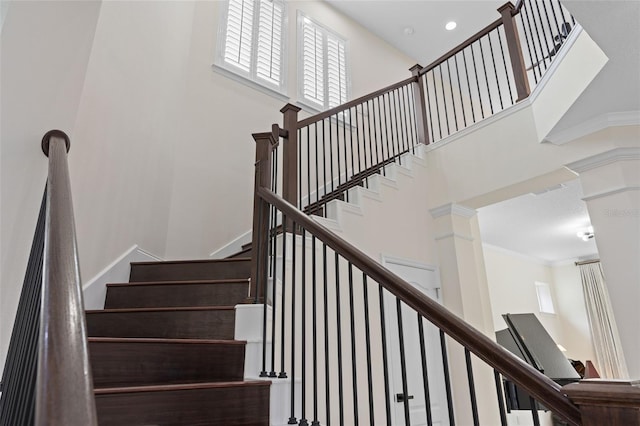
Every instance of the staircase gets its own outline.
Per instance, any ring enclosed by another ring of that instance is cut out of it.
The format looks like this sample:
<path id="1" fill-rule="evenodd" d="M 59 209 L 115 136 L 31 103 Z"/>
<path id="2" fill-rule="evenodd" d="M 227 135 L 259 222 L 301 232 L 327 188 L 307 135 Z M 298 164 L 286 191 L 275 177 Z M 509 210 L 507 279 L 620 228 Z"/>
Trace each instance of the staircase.
<path id="1" fill-rule="evenodd" d="M 99 425 L 269 425 L 269 381 L 244 381 L 245 342 L 234 340 L 235 304 L 245 303 L 248 294 L 251 258 L 234 258 L 221 260 L 177 261 L 132 263 L 129 283 L 108 285 L 104 310 L 86 311 L 89 345 Z"/>

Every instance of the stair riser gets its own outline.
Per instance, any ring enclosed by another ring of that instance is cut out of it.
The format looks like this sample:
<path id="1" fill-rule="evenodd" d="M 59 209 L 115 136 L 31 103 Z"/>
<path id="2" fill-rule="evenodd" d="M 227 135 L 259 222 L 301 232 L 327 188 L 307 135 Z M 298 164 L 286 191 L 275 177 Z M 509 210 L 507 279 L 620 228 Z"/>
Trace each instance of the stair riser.
<path id="1" fill-rule="evenodd" d="M 219 310 L 157 311 L 129 312 L 88 312 L 86 317 L 89 337 L 128 337 L 171 338 L 216 339 L 230 340 L 234 338 L 234 328 L 235 314 L 233 309 Z"/>
<path id="2" fill-rule="evenodd" d="M 242 386 L 238 387 L 151 392 L 143 392 L 103 395 L 96 395 L 99 426 L 187 425 L 191 426 L 222 425 L 269 426 L 269 386 Z"/>
<path id="3" fill-rule="evenodd" d="M 120 342 L 100 342 L 90 341 L 89 346 L 95 388 L 127 386 L 155 385 L 160 384 L 229 381 L 243 381 L 244 354 L 244 344 L 230 343 L 202 343 Z"/>
<path id="4" fill-rule="evenodd" d="M 212 306 L 233 306 L 244 302 L 248 296 L 248 283 L 184 284 L 133 285 L 127 286 L 108 286 L 104 309 L 126 308 L 181 307 Z"/>
<path id="5" fill-rule="evenodd" d="M 231 259 L 227 260 L 198 262 L 187 262 L 133 263 L 131 265 L 130 282 L 204 280 L 245 279 L 250 278 L 251 268 L 251 261 L 246 259 Z"/>

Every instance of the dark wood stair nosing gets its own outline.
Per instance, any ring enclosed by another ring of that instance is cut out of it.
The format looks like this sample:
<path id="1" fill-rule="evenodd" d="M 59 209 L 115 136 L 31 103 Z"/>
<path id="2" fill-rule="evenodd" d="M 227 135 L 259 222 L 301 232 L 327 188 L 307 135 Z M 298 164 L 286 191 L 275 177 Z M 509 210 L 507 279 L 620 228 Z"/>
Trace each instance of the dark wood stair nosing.
<path id="1" fill-rule="evenodd" d="M 248 342 L 244 340 L 210 339 L 176 338 L 144 338 L 136 337 L 138 338 L 128 337 L 92 337 L 88 337 L 88 342 L 93 343 L 138 343 L 142 344 L 147 343 L 154 344 L 158 343 L 173 344 L 208 344 L 231 345 L 244 345 Z"/>
<path id="2" fill-rule="evenodd" d="M 271 380 L 244 380 L 242 381 L 220 382 L 186 383 L 182 384 L 153 385 L 143 386 L 118 387 L 108 388 L 100 388 L 94 389 L 95 395 L 150 392 L 157 392 L 183 390 L 211 389 L 218 388 L 242 387 L 255 386 L 271 386 Z"/>
<path id="3" fill-rule="evenodd" d="M 184 260 L 173 260 L 153 261 L 133 262 L 129 263 L 133 266 L 134 265 L 159 265 L 182 264 L 187 264 L 210 263 L 220 263 L 243 262 L 250 262 L 252 258 L 248 257 L 244 257 L 242 258 L 235 258 L 213 259 L 206 259 Z"/>
<path id="4" fill-rule="evenodd" d="M 121 287 L 144 286 L 151 286 L 156 285 L 160 286 L 169 285 L 201 285 L 234 284 L 249 284 L 249 278 L 229 278 L 231 279 L 211 280 L 197 280 L 175 281 L 140 281 L 124 283 L 109 283 L 105 285 L 108 287 Z"/>
<path id="5" fill-rule="evenodd" d="M 131 308 L 115 308 L 99 310 L 85 310 L 85 313 L 89 314 L 98 313 L 122 313 L 145 312 L 160 312 L 183 311 L 196 311 L 217 310 L 221 311 L 230 310 L 234 310 L 236 306 L 198 306 L 196 307 L 159 307 Z"/>

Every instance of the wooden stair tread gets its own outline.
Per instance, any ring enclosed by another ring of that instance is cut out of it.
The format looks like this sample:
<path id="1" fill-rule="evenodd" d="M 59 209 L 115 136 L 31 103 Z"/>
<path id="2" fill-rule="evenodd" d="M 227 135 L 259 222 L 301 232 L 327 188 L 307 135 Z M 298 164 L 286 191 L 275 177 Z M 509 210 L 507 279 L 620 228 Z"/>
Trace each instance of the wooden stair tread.
<path id="1" fill-rule="evenodd" d="M 110 283 L 106 284 L 107 288 L 112 287 L 123 287 L 146 286 L 182 285 L 180 286 L 195 285 L 204 285 L 211 284 L 209 285 L 224 284 L 244 284 L 249 283 L 249 278 L 240 278 L 238 279 L 207 280 L 196 280 L 174 281 L 155 281 L 119 283 Z"/>
<path id="2" fill-rule="evenodd" d="M 181 264 L 185 264 L 214 263 L 221 263 L 234 262 L 251 261 L 251 257 L 246 257 L 244 258 L 220 259 L 205 259 L 183 260 L 172 260 L 154 261 L 132 262 L 131 261 L 131 265 L 158 265 Z"/>
<path id="3" fill-rule="evenodd" d="M 204 306 L 200 307 L 157 307 L 147 308 L 149 307 L 141 308 L 118 308 L 98 310 L 87 310 L 84 312 L 88 314 L 105 313 L 126 313 L 147 312 L 151 312 L 194 311 L 223 311 L 234 310 L 235 306 Z"/>
<path id="4" fill-rule="evenodd" d="M 181 339 L 159 338 L 137 338 L 115 337 L 88 337 L 88 342 L 103 343 L 145 343 L 188 344 L 208 344 L 231 345 L 245 345 L 247 341 L 235 340 L 211 339 L 187 339 L 189 338 Z"/>
<path id="5" fill-rule="evenodd" d="M 244 387 L 268 387 L 271 385 L 271 381 L 267 380 L 257 380 L 245 381 L 222 382 L 188 383 L 160 385 L 141 386 L 119 387 L 95 389 L 95 394 L 98 395 L 112 394 L 129 393 L 152 392 L 157 392 L 183 390 L 210 389 L 221 388 Z"/>

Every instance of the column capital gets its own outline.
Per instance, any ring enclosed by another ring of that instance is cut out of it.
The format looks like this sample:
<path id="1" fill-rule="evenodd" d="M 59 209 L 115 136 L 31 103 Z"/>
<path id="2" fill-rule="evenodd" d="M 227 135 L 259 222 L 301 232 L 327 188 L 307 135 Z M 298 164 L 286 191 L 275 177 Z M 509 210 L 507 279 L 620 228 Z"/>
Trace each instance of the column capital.
<path id="1" fill-rule="evenodd" d="M 449 203 L 429 210 L 431 214 L 434 219 L 450 215 L 455 215 L 467 218 L 471 218 L 477 215 L 477 211 L 476 210 L 465 206 L 454 203 Z"/>

